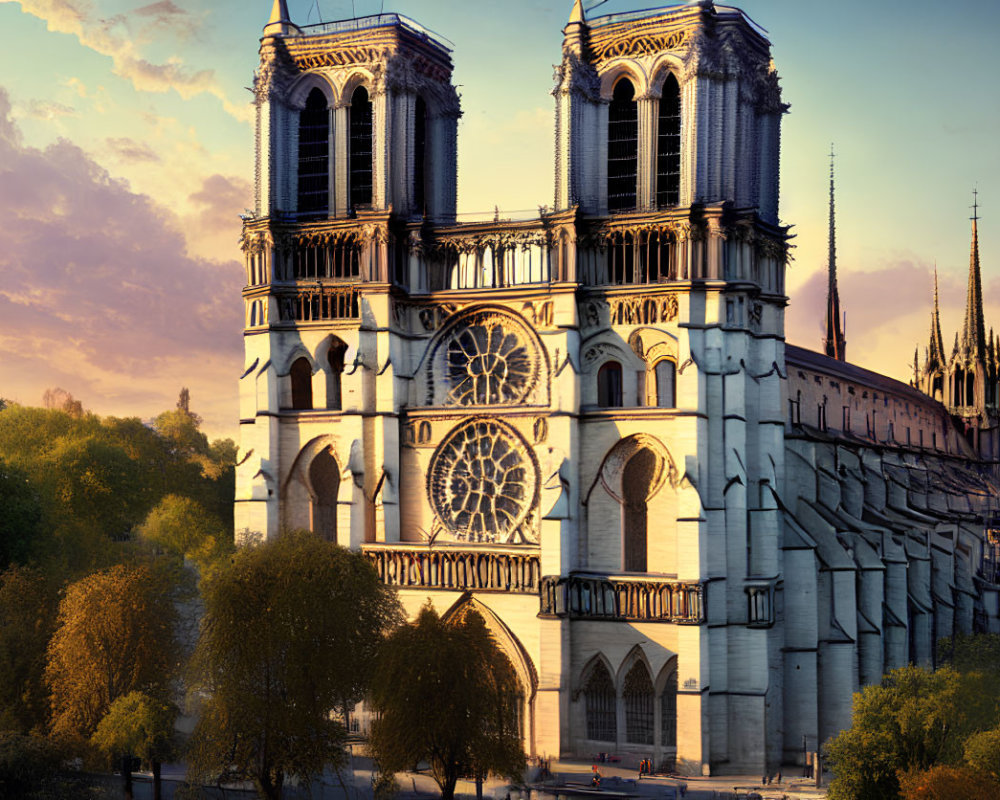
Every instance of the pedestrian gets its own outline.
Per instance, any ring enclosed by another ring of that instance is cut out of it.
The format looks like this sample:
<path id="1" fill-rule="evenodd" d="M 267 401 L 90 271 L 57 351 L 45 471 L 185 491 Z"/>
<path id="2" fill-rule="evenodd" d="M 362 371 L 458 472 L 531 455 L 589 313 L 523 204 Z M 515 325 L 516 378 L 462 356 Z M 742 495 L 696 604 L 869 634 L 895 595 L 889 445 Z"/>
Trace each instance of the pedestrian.
<path id="1" fill-rule="evenodd" d="M 776 783 L 781 784 L 782 778 L 782 774 L 780 770 L 779 770 L 776 776 Z"/>

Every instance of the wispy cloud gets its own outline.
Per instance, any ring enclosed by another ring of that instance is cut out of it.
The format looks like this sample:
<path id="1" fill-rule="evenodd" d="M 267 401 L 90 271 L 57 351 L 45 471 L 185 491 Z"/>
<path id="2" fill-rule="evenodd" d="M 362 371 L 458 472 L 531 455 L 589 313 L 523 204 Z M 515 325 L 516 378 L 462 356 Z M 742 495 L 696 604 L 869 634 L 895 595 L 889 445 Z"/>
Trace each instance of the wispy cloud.
<path id="1" fill-rule="evenodd" d="M 182 221 L 149 197 L 134 193 L 74 144 L 62 139 L 43 150 L 24 145 L 4 90 L 0 89 L 0 212 L 9 222 L 0 231 L 0 362 L 4 367 L 2 394 L 36 402 L 44 388 L 52 361 L 60 372 L 59 382 L 89 404 L 115 396 L 159 398 L 152 407 L 126 409 L 146 416 L 169 406 L 182 380 L 214 406 L 203 410 L 221 428 L 234 417 L 234 382 L 242 357 L 240 336 L 242 268 L 234 259 L 218 262 L 191 255 Z M 7 372 L 12 364 L 34 361 L 34 370 Z M 209 230 L 220 216 L 208 214 L 200 225 Z M 219 178 L 198 190 L 209 197 Z"/>
<path id="2" fill-rule="evenodd" d="M 192 70 L 175 56 L 160 63 L 151 62 L 142 53 L 142 45 L 148 43 L 152 36 L 169 32 L 182 39 L 190 35 L 197 25 L 197 20 L 170 0 L 155 3 L 131 12 L 110 17 L 99 17 L 94 3 L 89 0 L 0 0 L 19 3 L 23 12 L 44 20 L 49 30 L 75 36 L 82 45 L 112 59 L 114 73 L 129 81 L 137 90 L 158 93 L 175 91 L 185 99 L 201 94 L 209 94 L 219 99 L 227 113 L 243 121 L 249 121 L 251 117 L 250 106 L 232 103 L 220 85 L 213 69 Z"/>
<path id="3" fill-rule="evenodd" d="M 62 103 L 47 101 L 32 100 L 20 106 L 20 111 L 26 116 L 45 121 L 50 121 L 60 117 L 74 117 L 78 115 L 75 109 Z"/>
<path id="4" fill-rule="evenodd" d="M 131 162 L 157 162 L 161 160 L 159 155 L 147 144 L 128 137 L 110 137 L 106 139 L 107 145 L 118 158 Z"/>

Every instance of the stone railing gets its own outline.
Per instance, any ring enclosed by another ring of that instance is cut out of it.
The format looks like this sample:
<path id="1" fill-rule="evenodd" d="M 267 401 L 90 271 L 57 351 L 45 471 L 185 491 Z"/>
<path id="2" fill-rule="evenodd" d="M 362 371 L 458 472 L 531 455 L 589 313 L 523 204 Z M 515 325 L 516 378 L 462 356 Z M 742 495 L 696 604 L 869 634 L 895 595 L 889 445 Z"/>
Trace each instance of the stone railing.
<path id="1" fill-rule="evenodd" d="M 541 605 L 540 616 L 567 617 L 571 619 L 584 619 L 618 621 L 672 622 L 682 624 L 702 624 L 705 620 L 704 594 L 702 583 L 617 577 L 589 574 L 572 574 L 566 577 L 544 576 L 541 582 Z"/>
<path id="2" fill-rule="evenodd" d="M 308 322 L 357 319 L 360 317 L 360 294 L 354 286 L 318 286 L 314 288 L 278 289 L 274 292 L 277 298 L 280 322 L 285 323 Z"/>
<path id="3" fill-rule="evenodd" d="M 541 581 L 538 552 L 516 552 L 512 551 L 397 544 L 377 545 L 363 545 L 363 554 L 373 565 L 384 583 L 391 586 L 402 588 L 491 591 L 525 594 L 538 594 Z"/>

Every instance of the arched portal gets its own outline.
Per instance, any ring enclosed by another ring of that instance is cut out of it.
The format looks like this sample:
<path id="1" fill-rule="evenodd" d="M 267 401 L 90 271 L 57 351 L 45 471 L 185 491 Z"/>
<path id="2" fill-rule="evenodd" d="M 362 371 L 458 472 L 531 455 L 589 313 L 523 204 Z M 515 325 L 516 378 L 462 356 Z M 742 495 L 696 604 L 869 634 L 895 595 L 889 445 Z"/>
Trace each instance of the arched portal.
<path id="1" fill-rule="evenodd" d="M 340 481 L 339 469 L 330 447 L 326 447 L 315 456 L 309 467 L 309 481 L 312 489 L 311 508 L 311 527 L 314 533 L 331 542 L 337 542 L 337 503 Z"/>
<path id="2" fill-rule="evenodd" d="M 647 568 L 647 538 L 648 516 L 647 501 L 654 485 L 658 464 L 657 456 L 648 448 L 643 447 L 634 454 L 625 465 L 622 478 L 622 484 L 624 495 L 624 567 L 626 571 L 646 572 Z"/>

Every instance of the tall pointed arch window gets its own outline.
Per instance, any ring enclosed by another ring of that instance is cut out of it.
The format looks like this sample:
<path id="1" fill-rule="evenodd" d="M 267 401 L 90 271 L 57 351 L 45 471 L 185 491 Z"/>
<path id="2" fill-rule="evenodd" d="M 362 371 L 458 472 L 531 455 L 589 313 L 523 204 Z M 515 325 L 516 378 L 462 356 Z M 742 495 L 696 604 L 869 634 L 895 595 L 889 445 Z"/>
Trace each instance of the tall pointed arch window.
<path id="1" fill-rule="evenodd" d="M 353 92 L 350 109 L 349 138 L 350 205 L 352 209 L 372 203 L 373 191 L 372 167 L 373 163 L 373 113 L 368 91 L 362 85 Z"/>
<path id="2" fill-rule="evenodd" d="M 346 343 L 338 339 L 333 339 L 327 355 L 328 370 L 327 397 L 327 409 L 342 409 L 342 376 L 344 368 L 344 357 L 347 347 Z"/>
<path id="3" fill-rule="evenodd" d="M 625 709 L 626 740 L 631 743 L 652 745 L 654 741 L 654 694 L 652 682 L 647 669 L 641 661 L 637 661 L 626 675 L 623 690 L 623 697 Z"/>
<path id="4" fill-rule="evenodd" d="M 634 86 L 628 78 L 622 78 L 615 84 L 608 114 L 608 145 L 607 178 L 608 210 L 613 212 L 636 208 L 638 140 L 638 117 Z"/>
<path id="5" fill-rule="evenodd" d="M 657 206 L 678 205 L 680 190 L 681 137 L 681 105 L 679 85 L 675 76 L 671 73 L 665 80 L 659 102 L 657 156 Z"/>
<path id="6" fill-rule="evenodd" d="M 299 215 L 320 216 L 327 214 L 329 209 L 329 112 L 326 97 L 320 89 L 314 88 L 308 95 L 305 107 L 299 115 L 298 187 L 297 192 Z"/>
<path id="7" fill-rule="evenodd" d="M 422 97 L 418 96 L 415 103 L 414 120 L 414 156 L 413 179 L 413 191 L 414 213 L 421 215 L 425 214 L 426 198 L 426 192 L 425 188 L 426 174 L 425 164 L 426 158 L 426 147 L 427 117 L 426 104 Z"/>
<path id="8" fill-rule="evenodd" d="M 339 468 L 328 446 L 314 458 L 309 467 L 309 477 L 312 490 L 311 524 L 313 532 L 328 541 L 335 542 L 337 534 L 337 522 L 336 515 L 340 478 Z"/>
<path id="9" fill-rule="evenodd" d="M 597 662 L 591 671 L 584 688 L 586 719 L 587 739 L 598 741 L 615 742 L 617 737 L 617 701 L 615 688 L 610 675 L 603 662 Z"/>
<path id="10" fill-rule="evenodd" d="M 312 397 L 312 367 L 308 359 L 300 356 L 292 365 L 290 369 L 291 391 L 291 408 L 297 410 L 307 410 L 313 408 Z"/>
<path id="11" fill-rule="evenodd" d="M 676 660 L 669 664 L 667 676 L 664 682 L 660 699 L 660 709 L 661 747 L 676 747 L 677 739 L 677 702 L 678 678 Z"/>
<path id="12" fill-rule="evenodd" d="M 676 408 L 676 365 L 672 360 L 662 359 L 655 364 L 654 371 L 656 390 L 656 406 L 662 408 Z"/>
<path id="13" fill-rule="evenodd" d="M 643 447 L 632 456 L 625 466 L 622 476 L 622 486 L 624 498 L 624 570 L 632 572 L 645 572 L 647 568 L 647 546 L 648 514 L 647 501 L 655 479 L 658 464 L 656 454 L 647 447 Z"/>
<path id="14" fill-rule="evenodd" d="M 597 377 L 598 405 L 605 408 L 622 407 L 623 403 L 622 380 L 622 368 L 620 363 L 616 361 L 608 361 L 599 368 Z"/>

